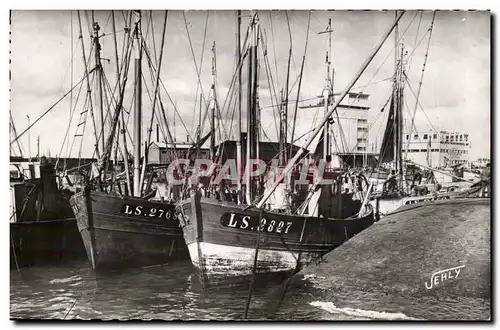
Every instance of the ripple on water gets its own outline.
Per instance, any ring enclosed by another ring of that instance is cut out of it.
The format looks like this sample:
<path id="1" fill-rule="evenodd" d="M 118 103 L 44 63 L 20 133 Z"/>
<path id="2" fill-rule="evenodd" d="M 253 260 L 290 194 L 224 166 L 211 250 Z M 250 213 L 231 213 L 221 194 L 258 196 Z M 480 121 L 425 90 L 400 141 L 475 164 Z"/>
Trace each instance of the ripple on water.
<path id="1" fill-rule="evenodd" d="M 70 277 L 64 278 L 57 278 L 50 281 L 49 280 L 49 284 L 64 283 L 66 283 L 74 281 L 78 281 L 82 279 L 81 276 L 77 275 L 75 275 Z"/>

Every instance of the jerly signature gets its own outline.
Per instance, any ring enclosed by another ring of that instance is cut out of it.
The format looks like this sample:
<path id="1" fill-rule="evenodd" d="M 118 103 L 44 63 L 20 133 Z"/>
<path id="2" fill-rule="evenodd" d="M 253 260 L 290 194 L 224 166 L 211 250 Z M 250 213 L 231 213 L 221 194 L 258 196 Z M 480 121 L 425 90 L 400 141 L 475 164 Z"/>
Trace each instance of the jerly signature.
<path id="1" fill-rule="evenodd" d="M 426 289 L 431 289 L 435 287 L 441 283 L 443 283 L 450 280 L 458 278 L 461 269 L 465 267 L 465 265 L 460 266 L 438 271 L 432 274 L 430 280 L 430 285 L 426 280 L 425 285 Z"/>

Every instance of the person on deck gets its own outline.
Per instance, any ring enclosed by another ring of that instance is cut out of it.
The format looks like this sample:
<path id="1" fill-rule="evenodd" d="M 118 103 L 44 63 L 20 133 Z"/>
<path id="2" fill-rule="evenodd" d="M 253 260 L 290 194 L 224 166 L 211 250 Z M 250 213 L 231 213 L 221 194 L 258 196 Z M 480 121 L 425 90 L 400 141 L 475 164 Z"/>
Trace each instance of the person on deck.
<path id="1" fill-rule="evenodd" d="M 387 180 L 384 182 L 383 187 L 383 191 L 393 191 L 397 190 L 397 177 L 396 179 L 397 174 L 395 170 L 391 170 L 391 172 L 388 176 Z"/>
<path id="2" fill-rule="evenodd" d="M 491 196 L 490 192 L 491 184 L 491 172 L 490 163 L 487 163 L 485 168 L 481 171 L 481 183 L 482 187 L 480 193 L 480 197 L 489 197 Z"/>
<path id="3" fill-rule="evenodd" d="M 418 170 L 414 170 L 413 179 L 413 185 L 421 185 L 422 179 L 423 178 L 422 173 Z"/>
<path id="4" fill-rule="evenodd" d="M 429 189 L 428 188 L 426 185 L 415 185 L 411 186 L 412 195 L 415 196 L 424 196 L 428 194 L 429 193 Z"/>

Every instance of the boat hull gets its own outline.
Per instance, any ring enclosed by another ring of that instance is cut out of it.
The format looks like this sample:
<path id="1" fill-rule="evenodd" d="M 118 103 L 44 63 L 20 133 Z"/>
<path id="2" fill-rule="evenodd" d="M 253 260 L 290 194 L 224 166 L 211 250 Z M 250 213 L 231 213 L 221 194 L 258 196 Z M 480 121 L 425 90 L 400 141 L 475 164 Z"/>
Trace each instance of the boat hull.
<path id="1" fill-rule="evenodd" d="M 370 202 L 373 207 L 381 217 L 386 216 L 395 212 L 403 206 L 438 200 L 447 200 L 456 198 L 458 195 L 454 193 L 446 193 L 448 194 L 432 195 L 419 196 L 397 197 L 381 197 L 377 199 L 371 200 Z"/>
<path id="2" fill-rule="evenodd" d="M 270 212 L 262 212 L 256 209 L 249 209 L 231 202 L 222 202 L 202 197 L 196 193 L 190 199 L 179 203 L 179 215 L 184 233 L 184 238 L 189 249 L 191 260 L 198 274 L 201 284 L 205 287 L 224 284 L 243 284 L 255 276 L 260 278 L 277 277 L 285 278 L 297 272 L 306 265 L 316 260 L 320 260 L 322 256 L 374 223 L 372 208 L 361 218 L 357 218 L 341 220 L 300 216 Z"/>
<path id="3" fill-rule="evenodd" d="M 150 201 L 137 198 L 116 196 L 104 193 L 85 190 L 74 195 L 70 201 L 77 220 L 77 225 L 84 243 L 88 258 L 95 270 L 103 270 L 132 268 L 162 264 L 177 259 L 187 259 L 189 256 L 175 212 L 175 206 L 169 203 Z"/>
<path id="4" fill-rule="evenodd" d="M 10 223 L 10 263 L 11 267 L 27 267 L 44 263 L 52 263 L 73 260 L 79 260 L 85 258 L 85 250 L 74 218 L 66 218 L 64 219 L 58 219 L 39 221 L 27 221 Z"/>

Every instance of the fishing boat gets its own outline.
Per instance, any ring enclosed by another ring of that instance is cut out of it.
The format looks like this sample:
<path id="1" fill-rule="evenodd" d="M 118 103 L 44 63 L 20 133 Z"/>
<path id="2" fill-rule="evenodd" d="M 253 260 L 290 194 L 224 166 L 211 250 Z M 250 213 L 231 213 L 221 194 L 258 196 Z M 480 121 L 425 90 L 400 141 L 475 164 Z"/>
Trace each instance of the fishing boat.
<path id="1" fill-rule="evenodd" d="M 431 201 L 452 199 L 459 196 L 459 192 L 464 190 L 472 184 L 468 180 L 457 176 L 450 171 L 441 170 L 407 160 L 403 152 L 403 117 L 404 89 L 406 77 L 404 56 L 405 52 L 403 45 L 399 45 L 397 29 L 395 35 L 395 66 L 391 96 L 383 108 L 389 107 L 387 122 L 380 151 L 379 164 L 390 164 L 383 170 L 379 169 L 369 175 L 369 180 L 380 184 L 373 190 L 370 202 L 375 209 L 377 218 L 390 214 L 405 205 Z M 429 30 L 429 42 L 432 35 L 435 16 L 434 12 Z M 450 185 L 452 180 L 465 182 L 465 185 L 456 184 Z M 421 81 L 426 65 L 427 57 L 426 53 L 422 71 Z M 424 171 L 429 174 L 422 183 L 422 173 Z M 428 138 L 428 155 L 429 157 L 431 139 Z M 417 97 L 417 104 L 422 82 L 420 81 Z M 416 173 L 420 173 L 418 181 Z M 414 119 L 412 117 L 412 130 Z M 428 42 L 427 51 L 430 47 Z"/>
<path id="2" fill-rule="evenodd" d="M 84 257 L 85 253 L 82 241 L 77 228 L 76 221 L 72 213 L 69 203 L 70 192 L 58 190 L 53 164 L 47 162 L 45 156 L 38 161 L 11 162 L 10 191 L 10 201 L 11 213 L 9 221 L 10 225 L 10 266 L 18 268 L 43 263 L 76 260 Z"/>
<path id="3" fill-rule="evenodd" d="M 202 285 L 208 287 L 230 282 L 241 284 L 245 281 L 278 276 L 283 279 L 297 272 L 314 260 L 320 260 L 322 256 L 329 252 L 374 223 L 374 214 L 372 206 L 368 203 L 369 189 L 365 192 L 363 199 L 354 199 L 352 190 L 343 190 L 347 172 L 343 169 L 326 171 L 324 177 L 333 180 L 329 183 L 322 181 L 322 176 L 316 178 L 309 189 L 305 207 L 299 207 L 295 212 L 264 209 L 269 198 L 285 185 L 284 180 L 295 169 L 298 162 L 308 153 L 307 149 L 315 138 L 328 131 L 328 126 L 333 113 L 354 85 L 381 47 L 403 14 L 402 11 L 332 107 L 325 101 L 325 116 L 315 128 L 310 137 L 287 163 L 282 172 L 254 203 L 254 185 L 246 170 L 246 189 L 244 203 L 239 204 L 232 201 L 223 201 L 204 196 L 200 190 L 192 190 L 189 198 L 178 202 L 179 218 L 192 261 Z M 254 14 L 249 29 L 249 37 L 243 45 L 248 47 L 249 60 L 248 98 L 249 106 L 247 125 L 249 135 L 255 131 L 256 93 L 258 29 L 258 15 Z M 258 138 L 250 136 L 247 140 L 246 163 L 258 157 Z M 239 53 L 237 71 L 241 71 L 241 64 L 244 56 Z M 330 96 L 331 88 L 327 87 L 324 96 L 327 100 Z M 323 155 L 328 160 L 330 155 Z"/>
<path id="4" fill-rule="evenodd" d="M 72 197 L 70 201 L 87 254 L 93 268 L 97 270 L 122 269 L 162 264 L 172 260 L 189 257 L 175 213 L 175 202 L 162 198 L 154 199 L 155 191 L 150 188 L 154 173 L 150 172 L 146 181 L 147 148 L 142 156 L 141 128 L 142 118 L 142 76 L 141 61 L 144 50 L 141 37 L 141 11 L 134 11 L 129 14 L 135 16 L 135 23 L 127 40 L 128 51 L 124 56 L 123 64 L 130 61 L 132 46 L 135 50 L 135 87 L 134 96 L 135 108 L 133 120 L 134 130 L 133 171 L 133 186 L 131 185 L 128 156 L 126 145 L 125 132 L 126 123 L 124 119 L 122 106 L 128 71 L 128 65 L 119 66 L 118 52 L 115 38 L 115 51 L 117 68 L 118 76 L 119 93 L 106 143 L 102 143 L 103 152 L 98 162 L 93 164 L 89 183 Z M 124 172 L 111 174 L 111 181 L 106 171 L 106 163 L 110 156 L 116 131 L 120 122 L 122 126 L 122 138 L 121 153 L 123 157 Z M 97 81 L 104 74 L 100 62 L 99 25 L 94 23 L 94 33 L 96 68 L 95 72 Z M 156 92 L 150 126 L 151 126 L 156 104 L 161 103 Z M 156 74 L 156 91 L 158 90 L 161 55 Z M 145 145 L 150 146 L 151 128 Z M 112 13 L 113 29 L 115 29 L 114 13 Z M 167 11 L 164 16 L 166 28 Z M 103 102 L 98 97 L 98 104 Z"/>
<path id="5" fill-rule="evenodd" d="M 42 263 L 49 263 L 79 259 L 85 256 L 85 252 L 69 202 L 70 192 L 58 187 L 55 166 L 44 156 L 40 155 L 39 138 L 36 158 L 31 155 L 30 117 L 28 115 L 28 128 L 18 135 L 12 114 L 12 109 L 9 109 L 10 149 L 10 167 L 9 171 L 10 199 L 9 233 L 10 239 L 10 266 L 18 269 L 25 266 L 27 267 Z M 26 132 L 28 136 L 28 157 L 24 159 L 20 139 Z M 9 17 L 12 26 L 12 10 Z M 17 157 L 13 155 L 17 152 Z M 11 76 L 9 71 L 9 80 Z"/>

